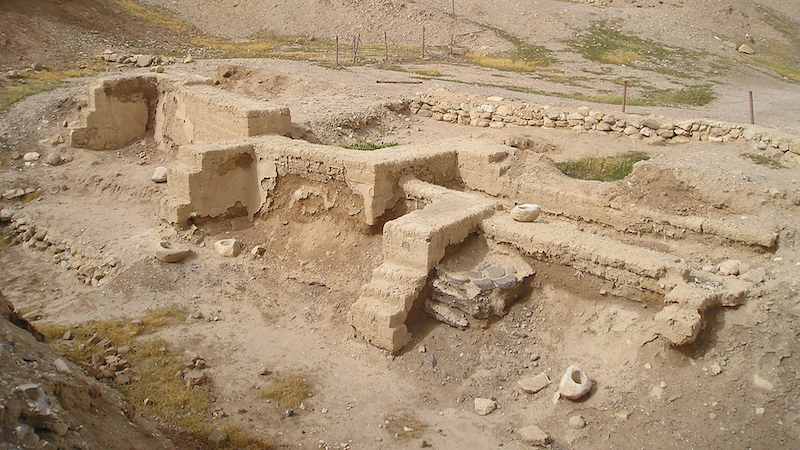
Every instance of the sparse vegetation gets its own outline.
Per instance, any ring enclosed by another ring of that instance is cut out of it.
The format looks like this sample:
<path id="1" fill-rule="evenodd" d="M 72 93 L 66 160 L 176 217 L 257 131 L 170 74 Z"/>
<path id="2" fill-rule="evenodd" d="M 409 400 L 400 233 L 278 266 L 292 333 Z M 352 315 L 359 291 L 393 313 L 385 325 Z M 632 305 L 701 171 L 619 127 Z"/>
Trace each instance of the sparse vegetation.
<path id="1" fill-rule="evenodd" d="M 467 52 L 464 57 L 472 63 L 504 71 L 523 72 L 532 72 L 546 68 L 555 61 L 546 47 L 529 44 L 518 37 L 498 28 L 493 27 L 486 25 L 481 25 L 482 27 L 490 30 L 502 38 L 514 44 L 515 50 L 496 55 L 487 55 L 475 52 Z"/>
<path id="2" fill-rule="evenodd" d="M 616 181 L 625 178 L 633 169 L 633 165 L 637 162 L 650 159 L 648 155 L 642 152 L 628 152 L 620 155 L 605 157 L 591 157 L 583 158 L 579 160 L 562 162 L 557 164 L 558 168 L 566 175 L 576 179 L 602 181 Z"/>
<path id="3" fill-rule="evenodd" d="M 708 104 L 716 98 L 716 95 L 708 85 L 695 85 L 677 89 L 656 90 L 647 92 L 646 96 L 650 104 L 659 105 L 673 105 L 702 106 Z"/>
<path id="4" fill-rule="evenodd" d="M 166 342 L 160 337 L 152 337 L 146 340 L 136 339 L 165 327 L 184 323 L 187 313 L 179 309 L 148 310 L 142 318 L 133 320 L 123 318 L 93 321 L 70 327 L 51 324 L 37 324 L 36 327 L 56 349 L 76 363 L 86 361 L 98 349 L 93 345 L 89 345 L 88 341 L 95 332 L 109 339 L 114 347 L 129 346 L 131 350 L 125 356 L 136 377 L 128 384 L 114 384 L 139 411 L 155 417 L 171 427 L 184 430 L 205 440 L 217 427 L 211 423 L 210 385 L 206 383 L 188 389 L 180 375 L 183 368 L 175 350 L 170 350 Z M 274 448 L 271 443 L 255 436 L 240 427 L 229 425 L 221 428 L 228 434 L 229 441 L 226 448 L 254 450 Z M 72 341 L 57 341 L 68 329 L 74 337 Z"/>
<path id="5" fill-rule="evenodd" d="M 741 156 L 749 159 L 755 163 L 755 164 L 762 165 L 775 169 L 781 169 L 785 167 L 781 162 L 768 157 L 766 155 L 754 153 L 742 153 Z"/>
<path id="6" fill-rule="evenodd" d="M 345 148 L 353 150 L 358 150 L 371 151 L 379 149 L 397 146 L 400 144 L 397 142 L 384 142 L 374 143 L 364 140 L 359 140 L 351 144 L 344 146 Z"/>
<path id="7" fill-rule="evenodd" d="M 678 77 L 687 78 L 702 75 L 697 67 L 702 53 L 680 48 L 666 46 L 658 42 L 624 34 L 619 28 L 604 21 L 594 22 L 585 34 L 569 42 L 573 50 L 582 55 L 585 59 L 606 64 L 625 65 Z"/>
<path id="8" fill-rule="evenodd" d="M 32 95 L 53 90 L 63 85 L 63 81 L 68 78 L 90 76 L 102 70 L 106 67 L 95 60 L 83 63 L 66 66 L 60 66 L 48 67 L 41 71 L 20 70 L 16 78 L 11 78 L 0 82 L 0 112 L 5 110 L 18 101 Z"/>
<path id="9" fill-rule="evenodd" d="M 287 374 L 277 378 L 269 389 L 262 393 L 263 397 L 280 403 L 283 407 L 290 408 L 297 408 L 309 395 L 311 386 L 305 377 L 295 374 Z"/>

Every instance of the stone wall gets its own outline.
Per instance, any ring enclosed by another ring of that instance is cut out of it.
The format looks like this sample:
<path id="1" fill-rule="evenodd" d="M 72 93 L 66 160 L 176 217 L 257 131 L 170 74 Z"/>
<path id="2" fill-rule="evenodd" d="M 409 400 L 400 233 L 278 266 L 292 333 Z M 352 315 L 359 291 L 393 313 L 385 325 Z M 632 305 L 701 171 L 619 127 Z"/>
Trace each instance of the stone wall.
<path id="1" fill-rule="evenodd" d="M 403 176 L 412 175 L 422 180 L 442 184 L 457 180 L 456 150 L 432 146 L 407 147 L 400 153 L 394 147 L 370 152 L 314 144 L 278 136 L 263 136 L 223 143 L 184 146 L 179 149 L 178 164 L 169 169 L 169 195 L 162 203 L 162 217 L 170 223 L 184 226 L 191 217 L 218 217 L 236 205 L 244 206 L 250 219 L 269 201 L 270 191 L 275 187 L 278 177 L 295 175 L 321 182 L 331 180 L 344 181 L 352 192 L 362 198 L 365 224 L 371 225 L 405 196 L 398 182 Z"/>
<path id="2" fill-rule="evenodd" d="M 157 142 L 162 145 L 172 143 L 180 145 L 219 142 L 245 137 L 268 134 L 291 135 L 291 117 L 287 107 L 271 105 L 211 87 L 209 78 L 158 74 L 140 74 L 103 78 L 96 81 L 87 89 L 87 107 L 82 110 L 80 123 L 72 126 L 70 132 L 70 144 L 74 147 L 98 150 L 119 148 L 137 138 L 147 130 L 153 130 Z"/>
<path id="3" fill-rule="evenodd" d="M 496 97 L 485 98 L 472 95 L 456 94 L 445 91 L 426 91 L 410 101 L 409 108 L 413 114 L 451 123 L 479 127 L 501 128 L 509 126 L 573 129 L 578 132 L 601 133 L 614 133 L 627 136 L 632 139 L 679 144 L 694 141 L 704 141 L 712 143 L 722 143 L 738 140 L 748 141 L 756 149 L 771 158 L 789 164 L 800 165 L 800 138 L 775 130 L 752 125 L 735 124 L 703 119 L 676 121 L 661 117 L 592 110 L 584 107 L 573 110 L 556 109 L 548 106 L 515 102 Z"/>

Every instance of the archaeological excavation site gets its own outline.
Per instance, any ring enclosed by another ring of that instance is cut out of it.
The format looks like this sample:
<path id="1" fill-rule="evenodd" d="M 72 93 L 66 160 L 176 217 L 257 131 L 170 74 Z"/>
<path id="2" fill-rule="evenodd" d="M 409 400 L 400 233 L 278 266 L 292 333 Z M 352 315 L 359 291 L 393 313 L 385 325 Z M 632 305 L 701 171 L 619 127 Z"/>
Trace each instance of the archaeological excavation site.
<path id="1" fill-rule="evenodd" d="M 336 63 L 286 58 L 136 55 L 120 45 L 92 60 L 101 68 L 7 105 L 0 115 L 0 449 L 520 449 L 771 449 L 800 447 L 800 235 L 800 132 L 795 112 L 761 109 L 740 115 L 740 100 L 693 107 L 668 104 L 605 103 L 497 84 L 523 82 L 519 72 L 430 61 L 454 48 L 434 47 L 417 65 L 379 66 L 340 63 L 336 35 Z M 797 97 L 796 82 L 756 79 L 772 87 L 770 101 L 788 105 Z M 46 73 L 52 68 L 35 66 L 0 77 L 0 87 Z M 319 36 L 299 38 L 289 45 L 323 45 Z M 483 34 L 474 34 L 475 45 L 500 45 Z"/>

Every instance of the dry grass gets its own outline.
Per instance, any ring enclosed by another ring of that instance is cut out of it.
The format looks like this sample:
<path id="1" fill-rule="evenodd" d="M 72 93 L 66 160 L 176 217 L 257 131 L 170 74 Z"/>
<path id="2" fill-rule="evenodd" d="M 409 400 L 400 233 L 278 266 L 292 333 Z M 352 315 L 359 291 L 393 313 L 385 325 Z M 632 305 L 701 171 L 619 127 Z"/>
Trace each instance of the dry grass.
<path id="1" fill-rule="evenodd" d="M 99 333 L 110 340 L 113 347 L 130 346 L 132 351 L 125 356 L 136 378 L 131 384 L 115 385 L 140 412 L 155 417 L 168 426 L 196 436 L 202 441 L 206 441 L 209 435 L 218 428 L 212 422 L 212 407 L 210 399 L 211 384 L 207 382 L 190 389 L 184 384 L 178 350 L 169 348 L 168 344 L 160 337 L 152 337 L 145 340 L 140 339 L 164 327 L 184 323 L 187 316 L 185 311 L 178 309 L 157 309 L 147 311 L 141 319 L 129 320 L 125 318 L 93 321 L 69 327 L 52 324 L 39 324 L 35 327 L 45 335 L 46 340 L 64 355 L 77 362 L 85 361 L 98 349 L 87 342 L 94 333 Z M 255 436 L 244 429 L 232 425 L 221 427 L 228 434 L 229 442 L 225 448 L 251 450 L 270 449 L 275 448 L 271 442 Z M 69 329 L 73 335 L 73 340 L 64 342 L 58 340 Z"/>
<path id="2" fill-rule="evenodd" d="M 583 158 L 579 160 L 562 162 L 557 164 L 558 168 L 565 174 L 570 177 L 584 180 L 605 181 L 615 181 L 623 179 L 633 170 L 633 166 L 636 162 L 649 159 L 648 155 L 642 152 L 629 152 L 619 155 L 604 157 L 591 157 Z"/>
<path id="3" fill-rule="evenodd" d="M 113 4 L 115 4 L 122 8 L 126 13 L 146 23 L 164 28 L 180 34 L 186 35 L 197 32 L 195 27 L 175 17 L 166 10 L 158 9 L 151 6 L 144 6 L 132 0 L 108 0 Z"/>
<path id="4" fill-rule="evenodd" d="M 26 70 L 20 71 L 17 79 L 10 79 L 0 82 L 0 111 L 4 111 L 18 101 L 32 95 L 53 90 L 63 85 L 64 79 L 90 76 L 104 70 L 107 66 L 97 61 L 88 61 L 69 65 L 48 67 L 41 71 L 34 71 Z"/>
<path id="5" fill-rule="evenodd" d="M 277 378 L 270 388 L 262 393 L 263 397 L 280 403 L 283 407 L 290 408 L 297 408 L 310 394 L 311 386 L 305 377 L 295 374 L 287 374 Z"/>
<path id="6" fill-rule="evenodd" d="M 758 165 L 763 165 L 769 167 L 773 169 L 781 169 L 786 167 L 779 161 L 777 161 L 766 156 L 766 155 L 754 153 L 742 153 L 740 156 L 750 159 L 754 163 Z"/>

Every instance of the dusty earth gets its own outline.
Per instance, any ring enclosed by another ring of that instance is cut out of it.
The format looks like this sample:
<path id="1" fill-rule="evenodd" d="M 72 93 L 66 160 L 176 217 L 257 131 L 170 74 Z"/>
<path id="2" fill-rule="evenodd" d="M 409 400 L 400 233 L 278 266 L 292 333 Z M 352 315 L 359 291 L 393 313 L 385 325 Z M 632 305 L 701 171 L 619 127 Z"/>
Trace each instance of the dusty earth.
<path id="1" fill-rule="evenodd" d="M 53 234 L 119 260 L 119 272 L 98 288 L 83 284 L 72 272 L 53 264 L 49 254 L 5 243 L 0 250 L 0 291 L 36 323 L 76 324 L 105 317 L 138 317 L 151 308 L 187 308 L 191 318 L 185 324 L 159 331 L 173 349 L 198 352 L 208 363 L 218 424 L 235 423 L 286 448 L 485 448 L 526 448 L 515 431 L 533 423 L 549 433 L 555 449 L 800 448 L 800 362 L 798 358 L 800 256 L 797 251 L 798 198 L 797 167 L 773 169 L 740 156 L 754 150 L 743 143 L 652 146 L 625 138 L 540 129 L 478 130 L 387 111 L 379 106 L 429 88 L 507 97 L 565 107 L 581 103 L 444 80 L 424 80 L 421 85 L 375 84 L 376 80 L 413 80 L 409 75 L 360 66 L 337 71 L 302 62 L 271 60 L 200 61 L 166 69 L 213 76 L 222 64 L 246 66 L 219 86 L 290 107 L 296 136 L 332 144 L 360 139 L 411 144 L 459 135 L 502 142 L 511 135 L 525 134 L 538 141 L 554 161 L 637 150 L 648 153 L 659 177 L 640 172 L 615 184 L 621 195 L 663 211 L 679 214 L 731 214 L 775 220 L 781 232 L 778 246 L 768 249 L 743 247 L 699 234 L 676 239 L 661 236 L 626 234 L 579 220 L 572 224 L 584 230 L 676 255 L 698 269 L 733 258 L 768 272 L 741 308 L 712 310 L 697 342 L 685 348 L 673 348 L 641 324 L 659 308 L 601 294 L 602 282 L 569 268 L 528 260 L 537 272 L 527 291 L 500 320 L 476 321 L 463 332 L 420 314 L 411 315 L 413 342 L 400 356 L 388 356 L 355 337 L 344 316 L 382 260 L 380 226 L 368 227 L 342 207 L 311 215 L 286 208 L 286 200 L 301 181 L 287 178 L 278 184 L 276 202 L 252 223 L 239 219 L 201 224 L 196 230 L 176 230 L 159 221 L 156 207 L 166 188 L 149 181 L 155 165 L 169 165 L 175 154 L 159 149 L 147 135 L 117 151 L 93 152 L 51 143 L 57 134 L 67 137 L 63 123 L 77 120 L 86 80 L 20 101 L 0 117 L 0 130 L 8 148 L 0 149 L 0 191 L 18 187 L 41 188 L 34 201 L 2 201 L 2 207 L 26 214 Z M 693 110 L 636 107 L 633 112 L 661 114 L 676 119 L 699 116 L 741 122 L 748 119 L 738 103 L 727 103 L 752 82 L 771 94 L 763 125 L 797 131 L 797 86 L 744 66 L 728 72 L 717 102 Z M 310 381 L 312 396 L 289 418 L 282 407 L 258 395 L 282 374 L 301 374 Z M 580 364 L 596 382 L 590 396 L 580 402 L 552 401 L 559 378 L 570 364 Z M 194 17 L 199 27 L 240 38 L 262 28 L 223 13 L 218 18 Z M 197 255 L 179 264 L 164 264 L 153 258 L 152 245 L 164 237 L 190 245 Z M 237 236 L 248 250 L 258 244 L 268 249 L 264 258 L 222 258 L 212 250 L 214 240 Z M 436 65 L 437 70 L 473 84 L 492 79 L 498 72 L 455 65 Z M 520 392 L 516 381 L 545 371 L 555 383 L 533 396 Z M 73 161 L 54 167 L 12 158 L 12 152 L 69 155 Z M 473 398 L 494 398 L 501 408 L 486 417 L 473 413 Z M 635 13 L 688 5 L 632 5 L 627 2 L 617 10 Z M 543 11 L 596 7 L 568 2 L 539 2 Z M 251 2 L 241 0 L 225 7 L 256 21 Z M 162 4 L 187 17 L 202 10 L 182 1 Z M 583 429 L 570 429 L 568 419 L 579 414 L 587 421 Z M 687 14 L 698 28 L 713 22 Z M 713 38 L 691 40 L 698 45 L 713 48 Z M 786 14 L 797 14 L 794 8 L 776 4 Z M 492 10 L 492 2 L 480 5 L 482 11 Z M 266 365 L 273 375 L 258 375 Z M 786 196 L 767 195 L 772 188 Z"/>

